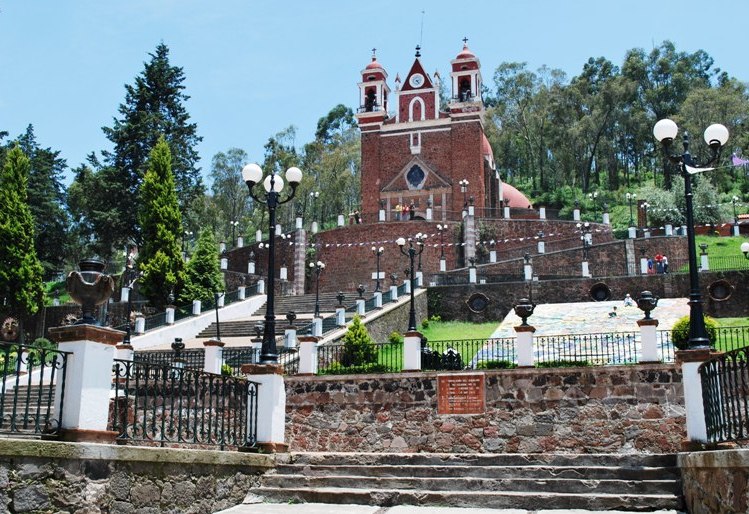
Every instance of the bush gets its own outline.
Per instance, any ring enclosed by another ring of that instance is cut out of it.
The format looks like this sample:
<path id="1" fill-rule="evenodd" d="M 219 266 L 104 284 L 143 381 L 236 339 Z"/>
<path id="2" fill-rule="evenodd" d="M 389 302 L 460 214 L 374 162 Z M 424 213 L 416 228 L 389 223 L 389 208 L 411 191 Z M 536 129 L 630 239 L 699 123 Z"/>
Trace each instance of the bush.
<path id="1" fill-rule="evenodd" d="M 232 367 L 228 364 L 224 363 L 221 367 L 221 375 L 224 376 L 232 376 L 233 372 Z"/>
<path id="2" fill-rule="evenodd" d="M 512 369 L 517 368 L 517 364 L 511 361 L 505 360 L 489 360 L 487 361 L 480 361 L 477 366 L 477 369 Z"/>
<path id="3" fill-rule="evenodd" d="M 683 350 L 688 347 L 689 333 L 689 316 L 688 315 L 679 319 L 674 325 L 671 332 L 671 339 L 674 347 L 678 349 Z M 714 346 L 718 334 L 717 331 L 717 322 L 712 318 L 704 314 L 705 327 L 712 346 Z"/>
<path id="4" fill-rule="evenodd" d="M 388 338 L 388 341 L 393 344 L 402 344 L 404 341 L 404 336 L 398 332 L 396 331 L 392 331 Z"/>
<path id="5" fill-rule="evenodd" d="M 389 366 L 377 363 L 372 363 L 360 365 L 354 365 L 346 366 L 340 363 L 335 363 L 330 366 L 319 371 L 319 375 L 331 375 L 354 374 L 379 373 L 388 373 L 395 372 Z"/>
<path id="6" fill-rule="evenodd" d="M 589 361 L 585 360 L 555 360 L 551 361 L 543 362 L 536 363 L 535 368 L 546 368 L 569 367 L 588 367 L 593 365 Z"/>
<path id="7" fill-rule="evenodd" d="M 426 319 L 422 321 L 421 326 L 424 329 L 428 329 L 430 322 L 430 320 L 428 319 Z"/>
<path id="8" fill-rule="evenodd" d="M 377 362 L 378 356 L 378 349 L 358 315 L 355 315 L 351 325 L 345 334 L 343 338 L 344 345 L 341 358 L 341 364 L 344 366 L 360 366 Z"/>

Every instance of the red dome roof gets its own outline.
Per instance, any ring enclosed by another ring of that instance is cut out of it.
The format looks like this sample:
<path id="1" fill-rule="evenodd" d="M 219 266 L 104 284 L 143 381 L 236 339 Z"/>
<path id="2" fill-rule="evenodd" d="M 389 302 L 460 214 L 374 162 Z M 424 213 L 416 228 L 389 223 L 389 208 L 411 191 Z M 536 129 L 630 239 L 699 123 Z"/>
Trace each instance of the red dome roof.
<path id="1" fill-rule="evenodd" d="M 521 208 L 531 208 L 532 204 L 524 194 L 508 183 L 502 183 L 502 195 L 506 206 Z"/>
<path id="2" fill-rule="evenodd" d="M 475 59 L 476 57 L 474 53 L 468 48 L 467 44 L 464 44 L 464 46 L 461 52 L 457 55 L 456 59 Z"/>
<path id="3" fill-rule="evenodd" d="M 382 69 L 382 68 L 381 64 L 377 61 L 375 57 L 372 57 L 372 61 L 367 65 L 365 69 Z"/>

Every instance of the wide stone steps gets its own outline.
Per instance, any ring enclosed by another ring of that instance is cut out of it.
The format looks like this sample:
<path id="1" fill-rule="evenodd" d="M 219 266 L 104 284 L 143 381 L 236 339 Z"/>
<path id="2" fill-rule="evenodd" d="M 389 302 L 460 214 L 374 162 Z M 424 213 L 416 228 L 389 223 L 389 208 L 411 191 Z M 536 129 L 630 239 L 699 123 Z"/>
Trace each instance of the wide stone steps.
<path id="1" fill-rule="evenodd" d="M 250 491 L 248 500 L 282 503 L 293 502 L 376 505 L 385 507 L 399 505 L 465 507 L 503 509 L 570 509 L 644 511 L 680 509 L 683 504 L 680 479 L 674 455 L 477 454 L 411 454 L 297 453 L 277 456 L 277 468 L 262 478 L 261 486 Z"/>

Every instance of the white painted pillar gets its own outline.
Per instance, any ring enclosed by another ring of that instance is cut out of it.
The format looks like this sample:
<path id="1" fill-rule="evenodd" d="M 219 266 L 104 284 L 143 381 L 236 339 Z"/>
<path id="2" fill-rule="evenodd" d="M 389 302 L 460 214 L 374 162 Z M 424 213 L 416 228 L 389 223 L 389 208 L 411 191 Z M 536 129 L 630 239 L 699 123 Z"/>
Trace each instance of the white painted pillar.
<path id="1" fill-rule="evenodd" d="M 74 325 L 49 329 L 51 339 L 57 342 L 59 351 L 72 352 L 67 361 L 66 379 L 57 381 L 55 392 L 55 412 L 60 412 L 60 402 L 64 395 L 64 408 L 60 422 L 60 426 L 67 440 L 81 441 L 98 439 L 102 437 L 113 440 L 116 434 L 107 431 L 113 363 L 116 345 L 122 340 L 124 333 L 113 329 L 91 325 Z"/>
<path id="2" fill-rule="evenodd" d="M 657 351 L 657 344 L 656 329 L 659 323 L 657 319 L 641 319 L 636 321 L 640 328 L 641 350 L 640 363 L 660 362 Z"/>
<path id="3" fill-rule="evenodd" d="M 541 240 L 539 240 L 537 246 L 537 252 L 540 254 L 544 254 L 545 252 L 545 241 Z"/>
<path id="4" fill-rule="evenodd" d="M 313 336 L 300 336 L 298 339 L 299 345 L 299 349 L 298 353 L 299 357 L 299 362 L 298 375 L 315 375 L 318 370 L 318 358 L 317 354 L 318 342 L 318 338 Z"/>
<path id="5" fill-rule="evenodd" d="M 145 318 L 142 316 L 137 316 L 135 319 L 134 329 L 134 333 L 137 334 L 141 334 L 145 333 Z"/>
<path id="6" fill-rule="evenodd" d="M 408 278 L 404 280 L 404 294 L 410 294 L 411 290 L 411 280 Z"/>
<path id="7" fill-rule="evenodd" d="M 439 268 L 440 272 L 446 272 L 446 260 L 447 259 L 441 258 L 439 262 Z"/>
<path id="8" fill-rule="evenodd" d="M 168 325 L 173 325 L 175 321 L 175 308 L 172 306 L 170 306 L 165 309 L 165 323 Z"/>
<path id="9" fill-rule="evenodd" d="M 285 266 L 281 266 L 279 270 L 279 280 L 287 280 L 288 278 L 288 268 Z"/>
<path id="10" fill-rule="evenodd" d="M 539 210 L 539 218 L 542 219 L 546 219 L 546 208 L 544 207 L 540 207 Z"/>
<path id="11" fill-rule="evenodd" d="M 297 229 L 298 230 L 303 228 L 303 218 L 299 216 L 295 218 L 295 229 Z"/>
<path id="12" fill-rule="evenodd" d="M 223 362 L 223 353 L 224 343 L 221 341 L 213 339 L 203 342 L 204 350 L 204 370 L 206 373 L 221 374 L 221 369 Z"/>
<path id="13" fill-rule="evenodd" d="M 430 207 L 429 206 L 426 210 L 426 219 L 431 221 L 433 218 L 433 209 Z"/>
<path id="14" fill-rule="evenodd" d="M 610 216 L 608 212 L 604 212 L 602 218 L 603 224 L 610 224 Z"/>
<path id="15" fill-rule="evenodd" d="M 237 239 L 237 247 L 240 248 L 244 247 L 244 241 L 243 236 L 239 235 Z"/>
<path id="16" fill-rule="evenodd" d="M 740 229 L 739 225 L 735 224 L 734 224 L 732 228 L 732 232 L 733 236 L 739 236 L 740 234 Z"/>
<path id="17" fill-rule="evenodd" d="M 129 361 L 132 362 L 134 358 L 134 351 L 133 346 L 129 344 L 120 343 L 116 345 L 115 350 L 114 359 L 117 360 Z M 126 370 L 121 368 L 125 366 L 118 363 L 115 363 L 118 369 L 119 376 L 124 376 Z"/>
<path id="18" fill-rule="evenodd" d="M 346 324 L 345 317 L 345 308 L 341 307 L 337 307 L 335 312 L 336 318 L 336 323 L 338 327 L 343 326 Z"/>
<path id="19" fill-rule="evenodd" d="M 676 360 L 681 363 L 683 388 L 685 404 L 687 437 L 689 441 L 702 443 L 707 442 L 707 431 L 705 419 L 701 377 L 698 372 L 699 366 L 710 357 L 710 348 L 705 349 L 685 350 L 676 352 Z"/>
<path id="20" fill-rule="evenodd" d="M 490 263 L 496 263 L 497 261 L 497 254 L 496 250 L 490 250 L 489 255 L 489 259 Z"/>
<path id="21" fill-rule="evenodd" d="M 201 301 L 199 300 L 193 300 L 192 305 L 192 314 L 196 316 L 201 314 Z"/>
<path id="22" fill-rule="evenodd" d="M 423 272 L 421 271 L 417 271 L 415 277 L 416 287 L 423 287 Z"/>
<path id="23" fill-rule="evenodd" d="M 120 298 L 120 302 L 126 302 L 129 300 L 130 292 L 130 288 L 128 287 L 122 287 L 121 289 Z"/>
<path id="24" fill-rule="evenodd" d="M 589 266 L 589 265 L 588 261 L 582 261 L 582 264 L 581 269 L 582 275 L 580 275 L 584 278 L 590 277 Z"/>
<path id="25" fill-rule="evenodd" d="M 709 271 L 709 259 L 707 254 L 701 254 L 700 257 L 701 267 L 700 271 Z"/>
<path id="26" fill-rule="evenodd" d="M 292 349 L 297 347 L 297 331 L 296 327 L 292 326 L 287 326 L 284 331 L 284 335 L 283 346 L 288 349 Z"/>
<path id="27" fill-rule="evenodd" d="M 385 210 L 383 209 L 379 209 L 378 214 L 378 221 L 381 222 L 385 222 L 386 218 L 385 217 Z"/>
<path id="28" fill-rule="evenodd" d="M 522 325 L 514 327 L 516 333 L 516 347 L 517 363 L 519 367 L 534 367 L 533 339 L 533 335 L 536 329 L 530 325 Z"/>
<path id="29" fill-rule="evenodd" d="M 363 299 L 357 299 L 356 302 L 356 310 L 358 315 L 363 316 L 364 316 L 366 312 L 365 307 L 365 300 Z"/>
<path id="30" fill-rule="evenodd" d="M 275 229 L 275 235 L 277 236 L 281 236 L 283 233 L 282 225 L 280 224 L 276 224 Z"/>
<path id="31" fill-rule="evenodd" d="M 477 283 L 477 269 L 474 267 L 470 267 L 468 268 L 469 274 L 469 283 L 473 284 Z"/>
<path id="32" fill-rule="evenodd" d="M 648 259 L 644 257 L 640 258 L 640 262 L 641 274 L 646 275 L 648 274 Z"/>
<path id="33" fill-rule="evenodd" d="M 579 208 L 575 208 L 573 211 L 573 221 L 580 221 L 580 210 Z"/>
<path id="34" fill-rule="evenodd" d="M 217 301 L 217 306 L 220 308 L 224 307 L 225 303 L 225 294 L 220 294 Z"/>
<path id="35" fill-rule="evenodd" d="M 337 224 L 340 228 L 341 227 L 345 225 L 344 216 L 345 215 L 339 214 L 337 217 Z"/>
<path id="36" fill-rule="evenodd" d="M 259 228 L 257 231 L 256 229 L 256 242 L 262 242 L 262 232 Z"/>
<path id="37" fill-rule="evenodd" d="M 382 292 L 379 291 L 374 293 L 374 304 L 375 308 L 382 308 Z"/>
<path id="38" fill-rule="evenodd" d="M 319 229 L 319 227 L 317 221 L 313 221 L 311 225 L 311 230 L 312 234 L 314 234 L 318 233 Z"/>
<path id="39" fill-rule="evenodd" d="M 260 294 L 265 294 L 265 283 L 264 279 L 259 279 L 257 283 L 257 293 Z"/>
<path id="40" fill-rule="evenodd" d="M 673 236 L 673 226 L 670 224 L 666 224 L 665 227 L 665 235 L 668 236 Z"/>
<path id="41" fill-rule="evenodd" d="M 468 215 L 470 216 L 474 216 L 475 214 L 475 209 L 474 205 L 469 205 L 468 208 Z"/>
<path id="42" fill-rule="evenodd" d="M 421 371 L 421 339 L 422 335 L 417 331 L 410 331 L 405 333 L 404 342 L 403 371 Z"/>
<path id="43" fill-rule="evenodd" d="M 635 239 L 637 235 L 637 228 L 635 227 L 629 227 L 628 230 L 628 238 L 631 239 Z"/>
<path id="44" fill-rule="evenodd" d="M 510 212 L 510 207 L 504 207 L 503 212 L 503 217 L 506 219 L 510 219 L 511 215 Z"/>
<path id="45" fill-rule="evenodd" d="M 223 253 L 226 249 L 226 243 L 222 241 L 219 244 L 219 254 Z"/>
<path id="46" fill-rule="evenodd" d="M 253 275 L 251 274 L 255 274 L 256 270 L 256 263 L 253 261 L 249 261 L 248 264 L 248 269 L 247 273 Z"/>
<path id="47" fill-rule="evenodd" d="M 533 273 L 532 268 L 532 264 L 528 263 L 527 263 L 525 264 L 524 265 L 524 280 L 529 281 L 532 279 Z"/>
<path id="48" fill-rule="evenodd" d="M 286 448 L 285 440 L 286 394 L 282 366 L 252 365 L 252 372 L 246 377 L 249 381 L 258 383 L 257 398 L 257 445 L 261 450 L 272 453 Z M 248 413 L 248 425 L 254 421 L 250 417 L 252 413 Z"/>
<path id="49" fill-rule="evenodd" d="M 322 337 L 322 318 L 313 318 L 312 323 L 312 335 L 316 337 Z"/>
<path id="50" fill-rule="evenodd" d="M 650 238 L 651 236 L 650 230 L 646 228 L 645 230 L 644 228 L 644 237 L 646 238 Z"/>
<path id="51" fill-rule="evenodd" d="M 398 298 L 398 290 L 397 286 L 392 286 L 390 287 L 391 297 L 391 301 L 396 301 Z"/>
<path id="52" fill-rule="evenodd" d="M 244 286 L 239 286 L 238 291 L 238 298 L 239 300 L 243 300 L 246 299 L 246 287 Z"/>
<path id="53" fill-rule="evenodd" d="M 222 257 L 220 260 L 220 269 L 223 270 L 227 270 L 228 268 L 228 260 L 226 257 Z"/>

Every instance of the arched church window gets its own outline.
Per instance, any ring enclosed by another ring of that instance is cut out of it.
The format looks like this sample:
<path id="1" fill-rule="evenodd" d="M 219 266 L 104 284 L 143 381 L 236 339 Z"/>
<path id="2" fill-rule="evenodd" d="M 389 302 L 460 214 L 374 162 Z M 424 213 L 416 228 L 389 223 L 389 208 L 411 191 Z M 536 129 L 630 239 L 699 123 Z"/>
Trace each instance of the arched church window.
<path id="1" fill-rule="evenodd" d="M 376 94 L 374 91 L 370 90 L 366 95 L 365 102 L 365 109 L 367 112 L 371 112 L 375 110 L 376 104 Z"/>
<path id="2" fill-rule="evenodd" d="M 409 170 L 406 175 L 406 179 L 409 185 L 409 189 L 419 189 L 423 185 L 426 175 L 422 168 L 418 165 L 414 164 Z"/>
<path id="3" fill-rule="evenodd" d="M 464 78 L 460 81 L 459 90 L 459 97 L 461 101 L 466 101 L 470 99 L 471 95 L 471 88 L 470 81 L 468 78 Z"/>

